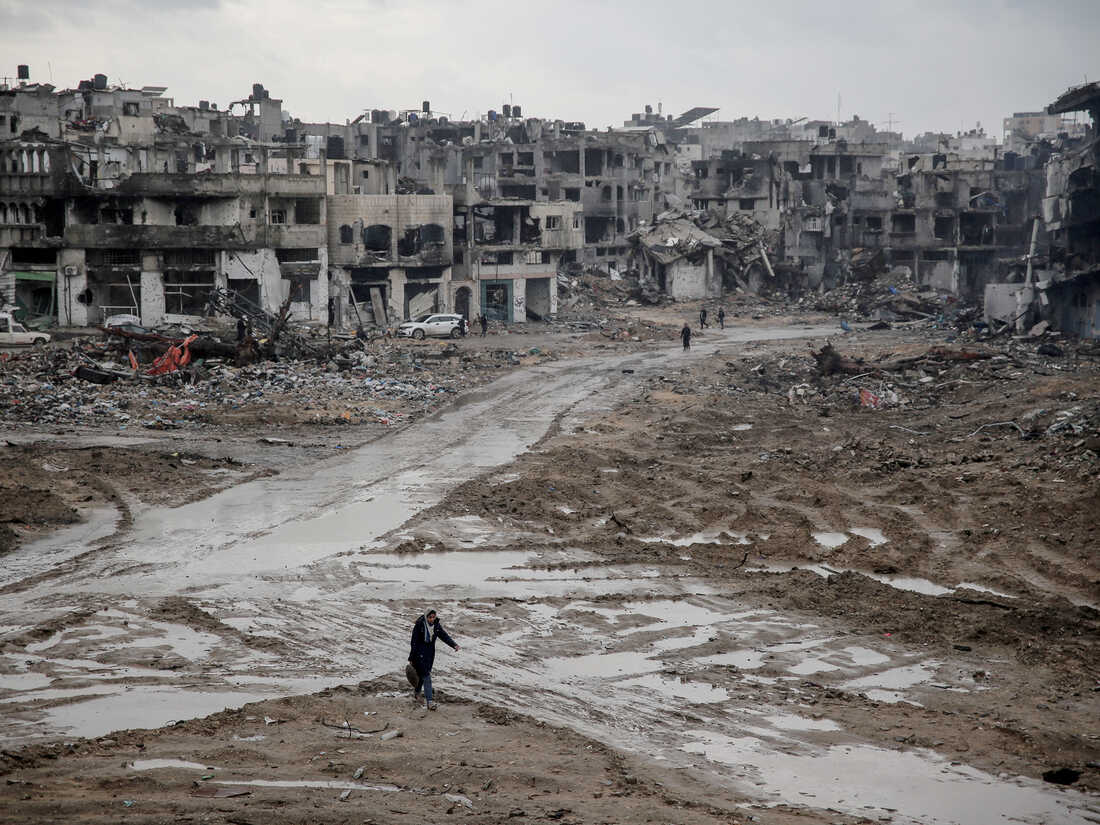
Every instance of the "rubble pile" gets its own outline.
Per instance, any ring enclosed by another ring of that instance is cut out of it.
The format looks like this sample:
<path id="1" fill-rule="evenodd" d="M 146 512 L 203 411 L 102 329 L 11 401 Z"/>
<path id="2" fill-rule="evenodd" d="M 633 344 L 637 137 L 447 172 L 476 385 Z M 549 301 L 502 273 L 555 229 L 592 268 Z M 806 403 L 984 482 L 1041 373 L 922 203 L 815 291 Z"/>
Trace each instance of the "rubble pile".
<path id="1" fill-rule="evenodd" d="M 572 320 L 588 320 L 593 314 L 598 315 L 609 309 L 638 305 L 641 298 L 639 285 L 635 279 L 613 279 L 597 272 L 585 270 L 574 275 L 559 273 L 557 278 L 558 292 L 558 319 L 567 321 Z"/>
<path id="2" fill-rule="evenodd" d="M 1083 359 L 1053 358 L 1043 355 L 1035 342 L 1019 340 L 986 347 L 933 346 L 912 354 L 878 353 L 872 358 L 852 358 L 841 353 L 829 341 L 818 350 L 810 350 L 808 358 L 786 358 L 750 364 L 728 364 L 726 374 L 732 381 L 713 390 L 727 395 L 760 391 L 785 397 L 787 407 L 816 407 L 820 416 L 854 410 L 928 412 L 951 408 L 946 424 L 964 421 L 967 432 L 952 437 L 961 442 L 980 437 L 1024 439 L 1055 438 L 1069 442 L 1069 451 L 1059 457 L 1060 464 L 1077 466 L 1084 460 L 1086 474 L 1100 474 L 1100 397 L 1080 398 L 1076 392 L 1064 391 L 1010 420 L 984 421 L 976 418 L 970 427 L 970 407 L 983 387 L 1007 386 L 1027 375 L 1076 377 L 1083 372 L 1100 378 L 1100 362 L 1087 356 Z M 918 439 L 938 436 L 939 424 L 926 431 L 894 426 Z"/>
<path id="3" fill-rule="evenodd" d="M 870 279 L 855 277 L 821 295 L 806 296 L 797 302 L 799 306 L 849 317 L 888 323 L 899 321 L 925 320 L 955 325 L 961 322 L 965 325 L 979 317 L 977 306 L 963 304 L 957 297 L 938 291 L 931 287 L 916 285 L 908 267 L 899 267 Z"/>
<path id="4" fill-rule="evenodd" d="M 0 420 L 51 425 L 88 425 L 166 429 L 195 428 L 254 419 L 331 424 L 396 424 L 435 408 L 455 393 L 492 378 L 497 368 L 516 365 L 533 356 L 508 350 L 462 351 L 452 343 L 437 347 L 404 348 L 392 342 L 347 341 L 340 354 L 327 361 L 283 360 L 236 366 L 231 358 L 198 358 L 179 370 L 151 376 L 142 368 L 135 369 L 123 358 L 112 360 L 110 347 L 93 340 L 81 340 L 68 347 L 28 352 L 0 359 Z"/>

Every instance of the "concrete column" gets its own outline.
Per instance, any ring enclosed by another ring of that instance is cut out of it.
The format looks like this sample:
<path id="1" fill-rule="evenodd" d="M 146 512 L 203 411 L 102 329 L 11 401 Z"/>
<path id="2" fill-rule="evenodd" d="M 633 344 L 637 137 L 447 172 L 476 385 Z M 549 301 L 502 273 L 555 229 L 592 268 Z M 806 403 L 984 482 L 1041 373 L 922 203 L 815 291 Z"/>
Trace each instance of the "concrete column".
<path id="1" fill-rule="evenodd" d="M 88 287 L 85 263 L 85 251 L 81 249 L 61 249 L 58 258 L 58 267 L 59 275 L 57 283 L 58 317 L 59 325 L 65 327 L 86 326 L 88 322 L 87 306 L 77 300 L 77 296 Z M 72 272 L 72 275 L 65 275 L 66 271 Z"/>
<path id="2" fill-rule="evenodd" d="M 512 323 L 526 323 L 526 280 L 522 278 L 512 278 Z"/>
<path id="3" fill-rule="evenodd" d="M 159 270 L 147 271 L 143 269 L 140 275 L 141 288 L 140 295 L 140 315 L 143 326 L 154 327 L 162 322 L 166 313 L 166 302 L 164 293 L 163 274 Z"/>
<path id="4" fill-rule="evenodd" d="M 438 290 L 439 299 L 441 307 L 441 311 L 449 313 L 454 313 L 454 292 L 451 286 L 452 274 L 452 267 L 448 266 L 443 269 L 441 280 Z"/>
<path id="5" fill-rule="evenodd" d="M 544 199 L 549 201 L 549 195 L 545 198 L 541 197 L 540 188 L 546 183 L 545 178 L 545 169 L 544 154 L 541 142 L 534 143 L 534 167 L 536 187 L 536 200 Z"/>
<path id="6" fill-rule="evenodd" d="M 404 320 L 405 285 L 407 280 L 407 275 L 405 269 L 390 269 L 389 274 L 389 289 L 387 315 L 391 321 L 397 321 Z"/>

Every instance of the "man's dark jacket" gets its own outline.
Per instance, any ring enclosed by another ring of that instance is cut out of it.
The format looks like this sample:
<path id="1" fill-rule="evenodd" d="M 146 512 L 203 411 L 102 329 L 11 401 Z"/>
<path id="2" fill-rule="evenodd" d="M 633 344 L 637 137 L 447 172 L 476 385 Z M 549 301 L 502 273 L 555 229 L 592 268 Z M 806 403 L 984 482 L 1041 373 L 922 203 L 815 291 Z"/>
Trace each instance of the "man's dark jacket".
<path id="1" fill-rule="evenodd" d="M 421 678 L 431 672 L 435 656 L 435 644 L 437 637 L 453 648 L 457 648 L 456 644 L 442 626 L 438 616 L 430 628 L 427 639 L 425 631 L 426 619 L 422 614 L 417 620 L 412 631 L 410 661 Z"/>

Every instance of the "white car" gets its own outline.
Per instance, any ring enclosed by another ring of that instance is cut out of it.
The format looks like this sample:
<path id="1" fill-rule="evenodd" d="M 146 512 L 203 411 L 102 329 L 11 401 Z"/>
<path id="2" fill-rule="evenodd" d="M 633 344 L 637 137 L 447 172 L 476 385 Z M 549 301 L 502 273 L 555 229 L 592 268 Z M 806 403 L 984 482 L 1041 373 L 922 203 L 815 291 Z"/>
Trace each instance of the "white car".
<path id="1" fill-rule="evenodd" d="M 20 323 L 16 321 L 10 313 L 0 312 L 0 347 L 42 346 L 50 341 L 50 336 L 45 333 L 34 331 L 29 331 Z"/>
<path id="2" fill-rule="evenodd" d="M 411 337 L 419 340 L 428 337 L 447 337 L 456 338 L 461 337 L 464 333 L 463 317 L 456 314 L 426 314 L 414 320 L 405 322 L 399 325 L 397 329 L 397 334 L 404 337 Z"/>

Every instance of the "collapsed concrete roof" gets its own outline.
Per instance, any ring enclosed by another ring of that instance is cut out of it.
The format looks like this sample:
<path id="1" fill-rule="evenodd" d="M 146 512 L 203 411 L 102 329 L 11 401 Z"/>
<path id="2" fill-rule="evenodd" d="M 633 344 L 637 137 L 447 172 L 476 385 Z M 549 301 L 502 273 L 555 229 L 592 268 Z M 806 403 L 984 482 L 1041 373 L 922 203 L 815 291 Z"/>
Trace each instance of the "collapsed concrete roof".
<path id="1" fill-rule="evenodd" d="M 723 242 L 718 238 L 701 229 L 683 213 L 670 213 L 666 212 L 657 218 L 657 223 L 636 233 L 637 240 L 647 253 L 662 264 L 668 264 L 685 257 L 692 256 L 706 249 L 720 248 Z"/>

